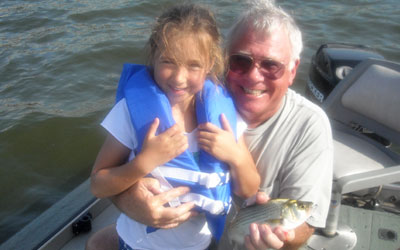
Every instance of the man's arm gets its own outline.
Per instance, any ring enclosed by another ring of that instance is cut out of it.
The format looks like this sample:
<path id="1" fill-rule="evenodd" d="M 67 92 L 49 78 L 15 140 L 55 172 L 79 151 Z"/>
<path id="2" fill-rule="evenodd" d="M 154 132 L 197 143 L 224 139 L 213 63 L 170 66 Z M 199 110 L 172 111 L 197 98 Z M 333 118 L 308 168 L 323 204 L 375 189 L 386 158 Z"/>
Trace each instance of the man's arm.
<path id="1" fill-rule="evenodd" d="M 304 223 L 295 229 L 295 236 L 293 240 L 288 241 L 284 243 L 284 247 L 282 249 L 288 250 L 291 249 L 297 249 L 303 245 L 304 245 L 314 232 L 315 230 L 316 229 L 305 222 Z"/>
<path id="2" fill-rule="evenodd" d="M 121 194 L 112 197 L 112 202 L 124 213 L 131 218 L 143 224 L 154 227 L 161 228 L 172 228 L 177 226 L 189 219 L 191 217 L 197 215 L 197 212 L 191 211 L 195 206 L 193 202 L 185 203 L 177 207 L 163 206 L 168 202 L 190 191 L 188 187 L 178 187 L 162 193 L 158 180 L 151 178 L 143 178 L 137 182 L 137 183 Z"/>
<path id="3" fill-rule="evenodd" d="M 180 224 L 196 214 L 197 213 L 190 210 L 194 207 L 194 203 L 186 203 L 175 208 L 165 207 L 164 204 L 173 199 L 188 192 L 190 188 L 184 187 L 178 187 L 162 193 L 159 189 L 160 186 L 158 180 L 151 178 L 142 178 L 135 184 L 121 194 L 111 197 L 112 202 L 123 212 L 130 217 L 135 220 L 146 225 L 161 228 L 170 228 L 178 226 Z M 118 249 L 118 235 L 116 231 L 115 224 L 114 224 L 97 232 L 90 237 L 86 245 L 86 250 L 105 250 Z"/>

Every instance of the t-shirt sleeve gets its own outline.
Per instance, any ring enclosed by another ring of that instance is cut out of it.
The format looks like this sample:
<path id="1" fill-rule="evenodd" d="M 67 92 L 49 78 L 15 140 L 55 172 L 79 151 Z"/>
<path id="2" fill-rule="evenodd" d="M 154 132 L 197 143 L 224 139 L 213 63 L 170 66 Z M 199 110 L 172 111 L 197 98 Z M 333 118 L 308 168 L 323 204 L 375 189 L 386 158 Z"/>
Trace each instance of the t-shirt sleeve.
<path id="1" fill-rule="evenodd" d="M 132 150 L 137 147 L 137 139 L 135 131 L 132 124 L 129 111 L 126 102 L 125 97 L 115 104 L 115 105 L 107 115 L 101 124 L 101 125 L 122 144 Z"/>
<path id="2" fill-rule="evenodd" d="M 245 122 L 241 116 L 238 112 L 236 112 L 237 116 L 236 133 L 237 138 L 240 138 L 242 136 L 244 132 L 247 128 L 248 127 L 246 122 Z"/>

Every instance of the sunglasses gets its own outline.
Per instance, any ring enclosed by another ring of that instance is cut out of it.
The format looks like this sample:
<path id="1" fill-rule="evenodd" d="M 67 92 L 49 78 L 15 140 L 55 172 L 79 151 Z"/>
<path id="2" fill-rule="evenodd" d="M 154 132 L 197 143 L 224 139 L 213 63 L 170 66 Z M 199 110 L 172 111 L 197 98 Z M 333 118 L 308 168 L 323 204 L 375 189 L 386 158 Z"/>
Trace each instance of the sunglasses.
<path id="1" fill-rule="evenodd" d="M 230 71 L 234 72 L 234 73 L 242 75 L 247 73 L 248 71 L 252 69 L 255 64 L 255 59 L 249 55 L 239 54 L 234 54 L 229 57 L 229 67 Z M 259 66 L 257 67 L 261 73 L 265 75 L 268 79 L 274 80 L 279 79 L 284 73 L 285 66 L 283 63 L 270 59 L 263 59 L 259 61 Z"/>

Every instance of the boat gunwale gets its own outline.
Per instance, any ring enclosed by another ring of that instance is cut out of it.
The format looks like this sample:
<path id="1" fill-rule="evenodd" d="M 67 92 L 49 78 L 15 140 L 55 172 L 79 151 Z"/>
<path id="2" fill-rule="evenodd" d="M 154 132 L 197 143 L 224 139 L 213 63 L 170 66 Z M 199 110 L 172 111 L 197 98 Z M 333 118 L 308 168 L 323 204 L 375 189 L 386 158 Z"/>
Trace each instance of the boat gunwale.
<path id="1" fill-rule="evenodd" d="M 99 200 L 90 193 L 90 180 L 87 179 L 63 198 L 52 206 L 10 238 L 1 245 L 0 246 L 0 250 L 13 249 L 54 249 L 54 243 L 57 242 L 57 247 L 61 247 L 74 236 L 71 225 L 84 214 L 90 211 L 94 217 L 101 212 L 103 208 L 110 204 L 110 201 L 105 199 Z M 95 209 L 96 204 L 101 205 L 99 209 L 97 205 Z"/>

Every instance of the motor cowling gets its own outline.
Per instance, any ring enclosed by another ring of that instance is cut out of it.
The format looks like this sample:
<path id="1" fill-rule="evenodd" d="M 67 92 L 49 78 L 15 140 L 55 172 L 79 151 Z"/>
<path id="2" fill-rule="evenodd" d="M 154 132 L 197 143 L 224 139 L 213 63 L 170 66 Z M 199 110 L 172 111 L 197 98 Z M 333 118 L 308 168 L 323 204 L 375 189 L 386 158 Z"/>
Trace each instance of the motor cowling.
<path id="1" fill-rule="evenodd" d="M 341 43 L 328 43 L 320 46 L 314 55 L 313 55 L 309 71 L 309 76 L 306 88 L 306 96 L 311 100 L 318 104 L 322 103 L 338 83 L 348 75 L 355 66 L 364 60 L 369 58 L 384 59 L 382 55 L 379 54 L 367 46 Z"/>

